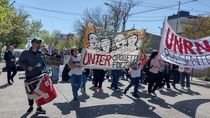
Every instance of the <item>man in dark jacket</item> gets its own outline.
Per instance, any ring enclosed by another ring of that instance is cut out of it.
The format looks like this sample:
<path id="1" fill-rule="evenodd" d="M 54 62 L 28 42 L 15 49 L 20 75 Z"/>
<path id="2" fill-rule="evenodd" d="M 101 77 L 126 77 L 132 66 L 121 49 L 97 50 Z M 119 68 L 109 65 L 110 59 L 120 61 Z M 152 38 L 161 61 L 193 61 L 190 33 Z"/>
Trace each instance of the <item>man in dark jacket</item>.
<path id="1" fill-rule="evenodd" d="M 14 82 L 14 80 L 13 79 L 17 72 L 16 66 L 15 62 L 16 64 L 16 59 L 13 53 L 14 49 L 14 47 L 13 46 L 9 46 L 7 51 L 6 51 L 4 55 L 4 59 L 6 62 L 7 76 L 8 84 L 11 85 L 11 82 L 10 81 Z"/>
<path id="2" fill-rule="evenodd" d="M 30 81 L 30 79 L 33 79 L 37 77 L 42 74 L 43 69 L 45 68 L 45 64 L 44 55 L 39 51 L 41 42 L 41 40 L 34 39 L 30 42 L 32 43 L 32 47 L 30 49 L 23 52 L 22 53 L 19 59 L 19 65 L 23 68 L 25 69 L 26 81 Z M 28 110 L 26 111 L 29 113 L 33 111 L 33 108 L 34 100 L 30 99 L 28 99 L 29 105 L 30 106 Z M 38 106 L 37 111 L 37 113 L 45 114 L 47 112 L 40 106 Z"/>

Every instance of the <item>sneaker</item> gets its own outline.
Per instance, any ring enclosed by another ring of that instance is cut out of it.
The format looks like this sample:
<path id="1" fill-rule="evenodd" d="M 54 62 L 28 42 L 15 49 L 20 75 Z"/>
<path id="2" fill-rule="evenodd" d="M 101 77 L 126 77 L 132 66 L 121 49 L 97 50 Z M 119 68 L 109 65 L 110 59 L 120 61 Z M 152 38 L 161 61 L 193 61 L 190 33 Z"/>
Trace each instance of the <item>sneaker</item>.
<path id="1" fill-rule="evenodd" d="M 11 81 L 10 83 L 9 81 L 8 85 L 12 85 Z"/>
<path id="2" fill-rule="evenodd" d="M 33 107 L 29 107 L 27 111 L 27 113 L 31 113 L 33 111 Z"/>
<path id="3" fill-rule="evenodd" d="M 46 114 L 46 112 L 42 107 L 38 107 L 36 113 L 42 114 Z"/>
<path id="4" fill-rule="evenodd" d="M 79 98 L 75 97 L 74 96 L 73 101 L 78 101 L 78 99 Z"/>
<path id="5" fill-rule="evenodd" d="M 132 94 L 133 97 L 138 98 L 139 98 L 139 95 L 135 94 Z"/>
<path id="6" fill-rule="evenodd" d="M 99 92 L 103 92 L 103 89 L 101 88 L 99 88 Z"/>
<path id="7" fill-rule="evenodd" d="M 158 95 L 154 92 L 151 93 L 155 96 L 156 96 Z"/>

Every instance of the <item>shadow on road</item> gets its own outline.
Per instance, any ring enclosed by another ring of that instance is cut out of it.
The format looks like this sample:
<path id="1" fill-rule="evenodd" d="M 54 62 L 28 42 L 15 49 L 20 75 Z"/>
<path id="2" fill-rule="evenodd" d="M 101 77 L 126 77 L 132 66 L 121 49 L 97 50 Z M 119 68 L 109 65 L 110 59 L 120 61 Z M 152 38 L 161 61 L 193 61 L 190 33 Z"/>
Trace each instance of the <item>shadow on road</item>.
<path id="1" fill-rule="evenodd" d="M 183 89 L 179 89 L 175 88 L 175 90 L 182 94 L 187 94 L 192 96 L 197 95 L 202 95 L 198 92 L 194 91 L 190 89 L 191 90 Z"/>
<path id="2" fill-rule="evenodd" d="M 151 99 L 147 101 L 149 101 L 151 103 L 158 105 L 163 108 L 170 109 L 172 108 L 170 107 L 171 105 L 165 102 L 165 100 L 161 98 L 157 97 L 151 97 Z"/>
<path id="3" fill-rule="evenodd" d="M 31 114 L 27 112 L 20 117 L 21 118 L 27 118 L 28 114 L 29 115 Z"/>
<path id="4" fill-rule="evenodd" d="M 198 107 L 202 104 L 209 102 L 210 102 L 210 99 L 191 99 L 193 100 L 188 100 L 180 101 L 174 104 L 172 107 L 177 110 L 187 115 L 192 118 L 195 118 L 196 116 L 196 111 Z"/>
<path id="5" fill-rule="evenodd" d="M 6 83 L 7 84 L 1 85 L 0 84 L 0 89 L 4 89 L 8 87 L 8 86 L 12 86 L 10 85 Z"/>
<path id="6" fill-rule="evenodd" d="M 41 114 L 37 113 L 35 113 L 29 118 L 50 118 L 47 116 L 38 116 Z M 27 112 L 20 117 L 21 118 L 27 118 L 30 114 L 31 113 L 27 113 Z"/>
<path id="7" fill-rule="evenodd" d="M 77 114 L 77 112 L 80 108 L 80 102 L 76 101 L 70 101 L 72 102 L 67 103 L 69 102 L 61 103 L 56 103 L 52 104 L 54 105 L 60 110 L 63 115 L 71 114 L 71 111 L 76 111 Z"/>
<path id="8" fill-rule="evenodd" d="M 105 99 L 109 97 L 110 97 L 108 93 L 100 92 L 94 92 L 92 97 L 100 99 Z"/>
<path id="9" fill-rule="evenodd" d="M 92 106 L 80 108 L 80 106 L 79 102 L 74 102 L 66 103 L 68 102 L 62 103 L 54 103 L 55 106 L 61 111 L 63 115 L 66 115 L 71 113 L 71 111 L 76 111 L 77 117 L 82 118 L 86 118 L 88 115 L 88 118 L 94 118 L 106 115 L 113 115 L 111 114 L 120 115 L 128 115 L 133 116 L 148 117 L 152 117 L 159 118 L 161 117 L 152 111 L 156 108 L 147 104 L 143 101 L 139 99 L 135 99 L 131 97 L 130 97 L 134 102 L 130 104 L 110 104 L 104 105 Z"/>
<path id="10" fill-rule="evenodd" d="M 47 116 L 38 116 L 41 114 L 36 113 L 34 114 L 29 118 L 50 118 Z"/>
<path id="11" fill-rule="evenodd" d="M 181 93 L 176 91 L 171 90 L 172 89 L 167 90 L 166 91 L 164 90 L 159 90 L 160 94 L 172 97 L 177 97 L 175 96 L 181 95 Z"/>
<path id="12" fill-rule="evenodd" d="M 123 93 L 124 92 L 120 91 L 118 92 L 112 92 L 111 96 L 121 99 L 122 99 Z"/>

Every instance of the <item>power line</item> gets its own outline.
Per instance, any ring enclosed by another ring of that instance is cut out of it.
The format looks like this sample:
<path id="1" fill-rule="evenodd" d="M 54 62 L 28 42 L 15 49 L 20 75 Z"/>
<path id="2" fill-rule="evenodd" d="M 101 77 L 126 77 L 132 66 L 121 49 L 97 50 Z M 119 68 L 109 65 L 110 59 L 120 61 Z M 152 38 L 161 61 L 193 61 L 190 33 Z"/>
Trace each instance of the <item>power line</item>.
<path id="1" fill-rule="evenodd" d="M 165 16 L 129 16 L 131 17 L 135 17 L 148 18 L 158 18 L 167 17 Z"/>
<path id="2" fill-rule="evenodd" d="M 171 5 L 157 8 L 145 11 L 135 13 L 129 14 L 131 15 L 135 15 L 139 14 L 146 13 L 159 10 L 164 9 L 170 8 L 178 5 L 179 4 L 174 4 L 176 5 Z M 185 4 L 196 1 L 198 0 L 192 0 L 190 1 L 189 1 L 181 3 L 182 5 Z"/>
<path id="3" fill-rule="evenodd" d="M 48 17 L 49 17 L 61 20 L 66 21 L 73 22 L 75 22 L 69 19 L 62 18 L 54 16 L 41 14 L 39 13 L 33 12 L 29 12 L 31 13 L 43 16 Z"/>
<path id="4" fill-rule="evenodd" d="M 128 20 L 128 22 L 150 22 L 163 21 L 163 19 L 159 19 L 155 20 Z"/>
<path id="5" fill-rule="evenodd" d="M 35 7 L 23 4 L 18 3 L 14 3 L 17 4 L 19 6 L 20 6 L 32 9 L 41 10 L 43 11 L 56 13 L 70 15 L 75 15 L 79 16 L 82 14 L 70 12 L 60 11 L 48 9 Z"/>

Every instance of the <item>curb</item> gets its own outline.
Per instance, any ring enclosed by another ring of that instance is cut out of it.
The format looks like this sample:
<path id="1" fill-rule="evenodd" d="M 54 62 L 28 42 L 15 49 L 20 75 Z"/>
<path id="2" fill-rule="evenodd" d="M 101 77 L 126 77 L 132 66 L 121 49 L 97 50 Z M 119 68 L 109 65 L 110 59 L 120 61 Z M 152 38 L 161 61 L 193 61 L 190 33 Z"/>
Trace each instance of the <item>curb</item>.
<path id="1" fill-rule="evenodd" d="M 3 67 L 0 67 L 0 75 L 3 71 Z"/>
<path id="2" fill-rule="evenodd" d="M 197 82 L 192 82 L 191 80 L 191 84 L 194 85 L 207 88 L 210 88 L 210 84 L 204 84 Z"/>

